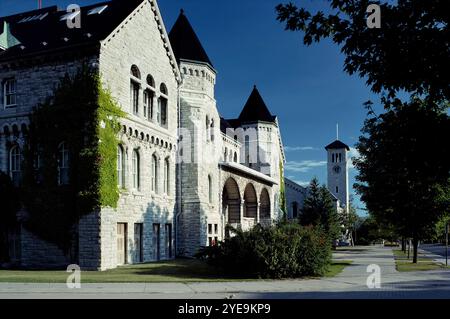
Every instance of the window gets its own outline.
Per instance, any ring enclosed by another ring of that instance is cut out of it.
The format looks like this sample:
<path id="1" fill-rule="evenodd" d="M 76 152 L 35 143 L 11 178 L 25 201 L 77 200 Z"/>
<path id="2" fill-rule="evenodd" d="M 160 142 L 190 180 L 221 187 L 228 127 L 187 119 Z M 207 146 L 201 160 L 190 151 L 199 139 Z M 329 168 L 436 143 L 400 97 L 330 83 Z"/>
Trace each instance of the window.
<path id="1" fill-rule="evenodd" d="M 210 141 L 214 142 L 214 119 L 211 119 L 210 132 Z"/>
<path id="2" fill-rule="evenodd" d="M 206 141 L 209 141 L 209 129 L 210 123 L 209 118 L 210 117 L 206 116 L 205 123 L 206 135 L 205 133 L 206 139 Z"/>
<path id="3" fill-rule="evenodd" d="M 135 150 L 133 151 L 132 160 L 132 166 L 133 184 L 133 188 L 137 190 L 141 189 L 140 188 L 140 159 L 139 154 L 137 150 Z"/>
<path id="4" fill-rule="evenodd" d="M 10 149 L 9 164 L 9 166 L 10 176 L 14 185 L 16 187 L 20 186 L 21 182 L 21 164 L 22 160 L 21 151 L 18 145 L 14 146 Z"/>
<path id="5" fill-rule="evenodd" d="M 213 192 L 212 191 L 212 179 L 210 175 L 208 175 L 208 198 L 210 203 L 212 203 Z"/>
<path id="6" fill-rule="evenodd" d="M 168 91 L 166 86 L 163 82 L 160 86 L 160 92 L 165 95 L 167 96 L 168 95 Z"/>
<path id="7" fill-rule="evenodd" d="M 157 179 L 158 171 L 158 160 L 155 154 L 152 156 L 151 169 L 151 190 L 157 193 L 158 177 Z"/>
<path id="8" fill-rule="evenodd" d="M 164 192 L 165 194 L 169 194 L 170 184 L 169 178 L 170 166 L 169 160 L 167 157 L 164 162 Z"/>
<path id="9" fill-rule="evenodd" d="M 143 262 L 143 224 L 141 223 L 135 223 L 134 226 L 134 239 L 135 257 L 135 261 L 141 263 L 139 262 Z"/>
<path id="10" fill-rule="evenodd" d="M 140 87 L 138 83 L 132 80 L 131 79 L 130 85 L 131 105 L 132 105 L 133 113 L 133 114 L 138 115 L 139 111 L 139 93 Z"/>
<path id="11" fill-rule="evenodd" d="M 69 184 L 69 150 L 65 142 L 62 142 L 58 147 L 58 184 L 61 185 L 65 185 Z"/>
<path id="12" fill-rule="evenodd" d="M 144 110 L 143 108 L 144 113 L 144 117 L 150 120 L 152 120 L 153 116 L 153 97 L 154 95 L 152 91 L 147 89 L 147 90 L 144 91 Z"/>
<path id="13" fill-rule="evenodd" d="M 130 91 L 131 103 L 134 115 L 138 115 L 139 111 L 139 94 L 140 86 L 139 82 L 141 78 L 141 74 L 138 67 L 134 64 L 131 68 L 130 72 L 132 77 L 130 84 Z"/>
<path id="14" fill-rule="evenodd" d="M 218 241 L 218 236 L 217 238 L 218 232 L 218 224 L 208 224 L 208 246 L 213 246 L 217 245 Z M 214 234 L 213 231 L 213 226 L 214 228 Z"/>
<path id="15" fill-rule="evenodd" d="M 118 187 L 120 188 L 124 188 L 125 186 L 125 179 L 124 172 L 125 174 L 124 163 L 125 165 L 124 157 L 124 153 L 123 149 L 121 145 L 118 145 L 117 150 L 117 169 Z"/>
<path id="16" fill-rule="evenodd" d="M 17 84 L 15 79 L 10 79 L 5 81 L 4 86 L 4 107 L 7 108 L 11 107 L 15 107 L 17 102 L 16 95 L 16 88 Z"/>
<path id="17" fill-rule="evenodd" d="M 339 162 L 342 162 L 342 153 L 339 153 Z"/>
<path id="18" fill-rule="evenodd" d="M 160 260 L 160 224 L 155 224 L 157 223 L 153 224 L 153 235 L 152 239 L 153 253 L 153 259 L 157 261 Z"/>
<path id="19" fill-rule="evenodd" d="M 236 164 L 238 161 L 238 157 L 236 152 L 234 154 L 234 158 L 233 160 Z"/>
<path id="20" fill-rule="evenodd" d="M 336 187 L 336 193 L 340 192 L 339 191 L 339 189 L 337 185 Z"/>
<path id="21" fill-rule="evenodd" d="M 165 227 L 165 250 L 166 248 L 165 254 L 166 258 L 172 258 L 172 224 L 166 224 Z"/>
<path id="22" fill-rule="evenodd" d="M 147 83 L 150 87 L 154 88 L 155 86 L 155 82 L 152 76 L 149 74 L 147 77 Z"/>
<path id="23" fill-rule="evenodd" d="M 336 161 L 335 160 L 335 157 L 333 152 L 332 154 L 332 162 Z"/>
<path id="24" fill-rule="evenodd" d="M 158 100 L 157 120 L 157 122 L 162 126 L 166 126 L 167 124 L 167 99 L 163 97 L 160 97 Z"/>

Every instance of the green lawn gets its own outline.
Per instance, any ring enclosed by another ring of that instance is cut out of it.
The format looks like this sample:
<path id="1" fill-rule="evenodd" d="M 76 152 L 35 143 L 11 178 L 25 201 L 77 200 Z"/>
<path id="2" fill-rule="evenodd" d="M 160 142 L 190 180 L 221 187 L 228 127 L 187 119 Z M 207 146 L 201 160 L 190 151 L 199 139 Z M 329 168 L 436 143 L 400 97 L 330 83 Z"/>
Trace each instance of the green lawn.
<path id="1" fill-rule="evenodd" d="M 341 260 L 337 261 L 333 261 L 328 270 L 325 274 L 324 277 L 333 277 L 337 275 L 342 272 L 344 268 L 352 263 L 352 261 L 348 260 Z"/>
<path id="2" fill-rule="evenodd" d="M 394 256 L 396 264 L 396 269 L 400 272 L 417 271 L 421 271 L 436 270 L 445 269 L 445 266 L 439 263 L 434 262 L 432 259 L 428 258 L 422 254 L 418 253 L 418 260 L 417 264 L 412 263 L 412 259 L 413 257 L 411 252 L 409 260 L 407 253 L 403 252 L 400 248 L 395 248 L 397 249 L 393 249 Z"/>
<path id="3" fill-rule="evenodd" d="M 199 260 L 182 259 L 161 262 L 123 266 L 115 269 L 102 272 L 96 271 L 81 271 L 81 281 L 85 283 L 135 283 L 152 282 L 156 283 L 161 282 L 212 282 L 235 281 L 249 281 L 257 279 L 241 278 L 232 278 L 219 273 L 216 269 Z M 63 270 L 0 270 L 0 282 L 52 283 L 65 283 L 69 274 Z M 338 261 L 333 262 L 325 276 L 332 277 L 341 272 L 351 262 L 347 261 Z"/>

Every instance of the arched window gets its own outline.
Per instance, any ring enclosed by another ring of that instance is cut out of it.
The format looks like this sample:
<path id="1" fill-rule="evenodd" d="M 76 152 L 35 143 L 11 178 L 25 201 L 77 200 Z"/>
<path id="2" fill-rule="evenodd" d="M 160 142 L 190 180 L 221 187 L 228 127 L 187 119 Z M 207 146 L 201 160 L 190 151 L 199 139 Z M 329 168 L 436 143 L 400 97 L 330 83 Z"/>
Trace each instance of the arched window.
<path id="1" fill-rule="evenodd" d="M 132 65 L 130 72 L 132 76 L 138 79 L 141 79 L 141 74 L 139 69 L 136 65 Z"/>
<path id="2" fill-rule="evenodd" d="M 212 199 L 213 195 L 212 184 L 212 179 L 210 175 L 208 175 L 208 195 L 209 203 L 212 203 L 213 197 Z"/>
<path id="3" fill-rule="evenodd" d="M 160 92 L 165 95 L 168 95 L 168 91 L 166 85 L 163 83 L 161 83 L 160 88 Z"/>
<path id="4" fill-rule="evenodd" d="M 67 185 L 69 182 L 69 165 L 70 167 L 69 158 L 69 150 L 66 143 L 64 142 L 63 142 L 59 144 L 58 149 L 58 184 L 61 185 Z"/>
<path id="5" fill-rule="evenodd" d="M 169 194 L 170 186 L 170 165 L 169 158 L 166 158 L 164 162 L 164 192 L 165 194 Z"/>
<path id="6" fill-rule="evenodd" d="M 227 147 L 225 147 L 224 154 L 224 161 L 227 161 L 228 157 L 227 159 L 228 155 L 228 151 Z"/>
<path id="7" fill-rule="evenodd" d="M 117 150 L 117 169 L 118 187 L 120 188 L 124 188 L 125 186 L 125 168 L 124 151 L 122 146 L 120 145 L 118 145 Z"/>
<path id="8" fill-rule="evenodd" d="M 21 182 L 21 165 L 22 160 L 21 151 L 19 147 L 20 146 L 15 145 L 10 149 L 9 160 L 9 168 L 10 176 L 14 185 L 17 186 L 15 187 L 20 186 Z"/>
<path id="9" fill-rule="evenodd" d="M 205 133 L 206 141 L 209 141 L 209 130 L 210 122 L 208 114 L 205 119 L 205 127 L 206 131 Z"/>
<path id="10" fill-rule="evenodd" d="M 153 76 L 149 74 L 148 76 L 147 74 L 147 77 L 146 82 L 147 80 L 147 85 L 148 85 L 153 88 L 155 87 L 155 82 L 153 77 L 151 77 Z"/>
<path id="11" fill-rule="evenodd" d="M 342 153 L 339 153 L 339 162 L 342 162 Z"/>
<path id="12" fill-rule="evenodd" d="M 132 76 L 130 82 L 130 101 L 133 114 L 138 115 L 139 113 L 139 100 L 140 82 L 139 82 L 141 77 L 140 72 L 137 66 L 133 65 L 131 68 L 131 74 Z"/>
<path id="13" fill-rule="evenodd" d="M 151 190 L 154 192 L 158 193 L 158 160 L 156 155 L 155 154 L 152 156 L 151 167 Z"/>
<path id="14" fill-rule="evenodd" d="M 332 161 L 334 164 L 335 158 L 334 153 L 332 153 Z"/>
<path id="15" fill-rule="evenodd" d="M 140 158 L 139 154 L 137 150 L 133 150 L 132 159 L 132 169 L 133 183 L 133 187 L 134 189 L 139 190 L 140 188 Z"/>
<path id="16" fill-rule="evenodd" d="M 238 161 L 238 159 L 237 152 L 236 153 L 235 151 L 233 160 L 236 164 Z"/>
<path id="17" fill-rule="evenodd" d="M 210 139 L 213 143 L 214 141 L 214 119 L 211 119 L 210 132 Z"/>

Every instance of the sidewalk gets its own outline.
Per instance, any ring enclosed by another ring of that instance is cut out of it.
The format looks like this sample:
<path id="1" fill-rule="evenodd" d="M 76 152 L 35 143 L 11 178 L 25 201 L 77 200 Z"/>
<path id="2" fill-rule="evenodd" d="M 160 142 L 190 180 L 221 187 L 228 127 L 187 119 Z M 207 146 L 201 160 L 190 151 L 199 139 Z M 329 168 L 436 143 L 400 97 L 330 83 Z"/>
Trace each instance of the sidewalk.
<path id="1" fill-rule="evenodd" d="M 392 249 L 382 247 L 370 246 L 366 247 L 349 248 L 344 251 L 339 251 L 334 254 L 335 260 L 353 260 L 352 264 L 344 269 L 342 273 L 332 278 L 289 280 L 271 280 L 247 282 L 197 283 L 162 283 L 118 284 L 81 284 L 81 289 L 68 289 L 65 284 L 42 284 L 0 283 L 0 298 L 165 298 L 178 298 L 182 299 L 203 298 L 347 298 L 450 298 L 450 271 L 437 271 L 406 273 L 396 272 Z M 381 272 L 381 289 L 369 289 L 366 284 L 367 278 L 370 274 L 367 270 L 367 266 L 373 264 L 380 266 Z"/>

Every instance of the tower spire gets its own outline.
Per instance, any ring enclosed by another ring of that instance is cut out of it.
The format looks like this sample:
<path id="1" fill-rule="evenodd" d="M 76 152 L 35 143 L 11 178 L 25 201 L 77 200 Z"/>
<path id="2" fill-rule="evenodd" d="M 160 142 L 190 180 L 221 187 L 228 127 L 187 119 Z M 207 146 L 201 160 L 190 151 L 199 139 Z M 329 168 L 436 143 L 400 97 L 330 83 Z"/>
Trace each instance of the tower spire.
<path id="1" fill-rule="evenodd" d="M 339 125 L 337 122 L 336 127 L 336 140 L 339 140 Z"/>

